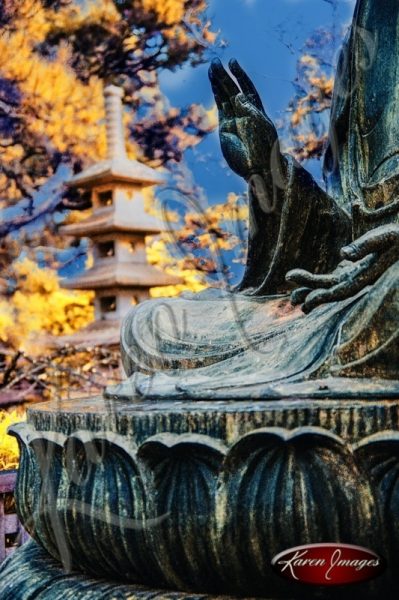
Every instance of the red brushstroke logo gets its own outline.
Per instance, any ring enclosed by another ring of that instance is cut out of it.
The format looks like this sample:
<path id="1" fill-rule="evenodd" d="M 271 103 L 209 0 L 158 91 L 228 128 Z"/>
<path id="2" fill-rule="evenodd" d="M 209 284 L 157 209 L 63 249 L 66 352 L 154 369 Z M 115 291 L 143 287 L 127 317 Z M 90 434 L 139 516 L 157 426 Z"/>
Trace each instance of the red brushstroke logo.
<path id="1" fill-rule="evenodd" d="M 287 579 L 305 584 L 331 586 L 358 583 L 368 581 L 382 574 L 386 568 L 385 560 L 372 551 L 368 549 L 352 545 L 332 543 L 324 544 L 315 544 L 300 546 L 286 550 L 273 558 L 272 567 L 279 575 Z"/>

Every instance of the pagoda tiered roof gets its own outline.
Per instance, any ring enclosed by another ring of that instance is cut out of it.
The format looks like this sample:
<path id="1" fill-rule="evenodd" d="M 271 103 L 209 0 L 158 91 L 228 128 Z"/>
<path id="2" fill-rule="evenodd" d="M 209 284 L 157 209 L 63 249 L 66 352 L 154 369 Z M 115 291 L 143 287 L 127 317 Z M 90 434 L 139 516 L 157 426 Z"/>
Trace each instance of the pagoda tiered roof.
<path id="1" fill-rule="evenodd" d="M 121 288 L 148 288 L 161 286 L 174 285 L 181 283 L 181 279 L 166 273 L 151 265 L 144 263 L 136 263 L 118 262 L 114 260 L 110 260 L 99 263 L 76 277 L 67 279 L 62 282 L 63 287 L 69 289 L 78 289 L 87 290 Z"/>
<path id="2" fill-rule="evenodd" d="M 98 209 L 91 215 L 87 218 L 79 222 L 67 225 L 60 228 L 60 234 L 78 237 L 90 237 L 94 235 L 112 233 L 136 233 L 143 236 L 157 234 L 167 229 L 162 222 L 162 221 L 142 211 L 138 214 L 131 213 L 122 215 L 114 210 L 113 206 Z M 136 201 L 132 199 L 132 204 Z"/>
<path id="3" fill-rule="evenodd" d="M 111 183 L 122 183 L 139 184 L 142 186 L 163 184 L 164 178 L 157 171 L 135 160 L 131 160 L 126 156 L 109 158 L 93 165 L 72 177 L 67 183 L 68 187 L 90 188 L 94 185 L 101 185 Z"/>

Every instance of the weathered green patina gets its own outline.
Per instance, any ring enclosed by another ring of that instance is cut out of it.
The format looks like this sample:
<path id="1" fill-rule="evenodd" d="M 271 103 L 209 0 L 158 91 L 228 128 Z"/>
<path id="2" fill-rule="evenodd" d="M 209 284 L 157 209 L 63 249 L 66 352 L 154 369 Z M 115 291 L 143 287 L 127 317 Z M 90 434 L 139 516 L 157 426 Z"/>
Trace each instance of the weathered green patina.
<path id="1" fill-rule="evenodd" d="M 152 398 L 173 397 L 204 399 L 295 396 L 299 382 L 310 398 L 319 394 L 320 385 L 329 386 L 331 397 L 339 383 L 320 380 L 350 377 L 355 394 L 364 395 L 370 388 L 370 377 L 379 382 L 379 396 L 386 397 L 399 393 L 399 89 L 397 82 L 399 74 L 399 7 L 397 1 L 372 2 L 358 1 L 352 27 L 340 55 L 331 114 L 330 136 L 324 167 L 326 190 L 321 189 L 306 170 L 281 151 L 276 129 L 268 117 L 254 85 L 236 61 L 230 61 L 230 75 L 217 59 L 211 66 L 210 77 L 219 112 L 221 148 L 230 167 L 248 182 L 250 203 L 249 246 L 245 273 L 239 288 L 230 292 L 210 292 L 169 301 L 155 301 L 139 307 L 126 319 L 122 333 L 122 353 L 127 372 L 133 376 L 123 389 L 109 391 L 126 397 L 149 394 Z M 302 310 L 295 310 L 292 305 L 302 305 Z"/>
<path id="2" fill-rule="evenodd" d="M 29 412 L 28 423 L 16 425 L 12 430 L 21 447 L 21 467 L 17 487 L 19 517 L 38 545 L 68 571 L 83 571 L 87 576 L 130 584 L 134 599 L 138 583 L 154 591 L 160 589 L 180 590 L 177 598 L 185 599 L 188 594 L 223 594 L 244 597 L 313 599 L 322 598 L 353 598 L 353 589 L 325 594 L 281 579 L 271 568 L 272 558 L 285 549 L 308 543 L 336 541 L 368 547 L 388 559 L 389 568 L 382 578 L 356 588 L 362 598 L 375 598 L 379 592 L 399 593 L 399 583 L 395 566 L 399 545 L 399 508 L 396 482 L 399 475 L 399 403 L 395 401 L 371 401 L 309 400 L 241 402 L 154 402 L 110 401 L 101 397 L 65 402 L 57 408 L 51 401 Z M 71 590 L 79 590 L 84 580 L 80 576 L 71 581 Z M 56 581 L 45 598 L 59 598 Z M 11 562 L 6 581 L 12 581 Z M 33 567 L 26 565 L 25 578 Z"/>

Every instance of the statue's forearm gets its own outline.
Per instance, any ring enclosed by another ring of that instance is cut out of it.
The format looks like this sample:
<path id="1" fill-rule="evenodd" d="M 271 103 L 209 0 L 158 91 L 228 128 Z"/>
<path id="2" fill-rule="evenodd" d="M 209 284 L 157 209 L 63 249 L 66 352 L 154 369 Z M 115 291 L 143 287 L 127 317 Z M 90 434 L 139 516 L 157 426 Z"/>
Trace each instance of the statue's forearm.
<path id="1" fill-rule="evenodd" d="M 339 207 L 331 197 L 319 187 L 310 174 L 290 157 L 280 155 L 274 163 L 275 167 L 252 175 L 249 180 L 250 209 L 248 255 L 246 271 L 241 286 L 242 290 L 250 288 L 253 293 L 261 295 L 284 291 L 288 288 L 285 279 L 286 272 L 295 268 L 304 268 L 316 273 L 327 272 L 333 269 L 339 261 L 340 248 L 351 240 L 351 221 L 349 215 Z"/>

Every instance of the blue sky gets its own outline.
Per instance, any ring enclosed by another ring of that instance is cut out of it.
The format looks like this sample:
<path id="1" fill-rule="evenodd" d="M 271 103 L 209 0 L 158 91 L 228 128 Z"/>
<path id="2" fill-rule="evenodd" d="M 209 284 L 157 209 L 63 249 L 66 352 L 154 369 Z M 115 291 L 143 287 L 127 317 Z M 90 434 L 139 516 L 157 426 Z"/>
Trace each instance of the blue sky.
<path id="1" fill-rule="evenodd" d="M 252 77 L 260 92 L 269 114 L 275 121 L 281 119 L 294 92 L 292 83 L 295 77 L 296 62 L 301 48 L 306 40 L 317 28 L 328 26 L 335 22 L 339 29 L 349 23 L 354 7 L 354 0 L 209 0 L 209 15 L 213 25 L 212 30 L 220 30 L 220 37 L 228 46 L 214 49 L 209 55 L 219 56 L 226 64 L 230 57 L 236 57 Z M 229 191 L 240 192 L 244 189 L 243 181 L 228 170 L 221 155 L 217 133 L 214 133 L 187 155 L 187 160 L 197 183 L 203 187 L 210 203 L 223 201 Z M 161 76 L 162 87 L 173 105 L 182 106 L 192 103 L 201 103 L 208 108 L 212 105 L 213 100 L 207 76 L 207 64 L 196 68 L 186 67 L 173 73 L 166 73 Z"/>
<path id="2" fill-rule="evenodd" d="M 353 11 L 355 0 L 209 0 L 208 15 L 212 22 L 212 31 L 220 31 L 219 39 L 225 42 L 209 52 L 209 59 L 216 55 L 226 64 L 231 57 L 236 57 L 254 81 L 260 92 L 269 115 L 276 122 L 284 116 L 288 104 L 294 93 L 293 82 L 296 71 L 296 63 L 303 44 L 317 28 L 329 26 L 334 22 L 339 29 L 348 25 Z M 217 132 L 210 135 L 193 150 L 186 153 L 186 160 L 196 183 L 202 187 L 210 204 L 224 201 L 229 192 L 239 193 L 245 190 L 245 182 L 230 171 L 222 157 Z M 194 68 L 189 66 L 161 74 L 161 86 L 172 105 L 180 107 L 195 103 L 203 104 L 207 109 L 213 105 L 213 98 L 207 74 L 208 64 Z M 63 276 L 83 268 L 85 258 L 83 253 L 79 259 L 75 259 L 72 264 L 68 263 L 62 271 Z M 46 187 L 37 196 L 36 201 L 39 205 L 47 195 Z M 68 251 L 59 257 L 62 263 L 72 257 L 74 251 Z M 312 172 L 319 176 L 321 167 L 312 165 Z M 56 175 L 56 181 L 67 176 L 63 172 Z M 3 217 L 12 217 L 14 209 L 10 209 Z M 31 229 L 38 225 L 34 222 Z"/>

